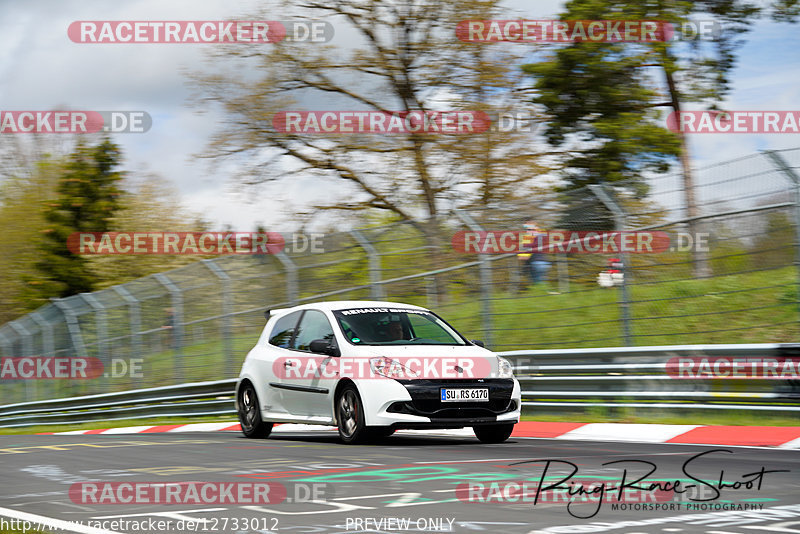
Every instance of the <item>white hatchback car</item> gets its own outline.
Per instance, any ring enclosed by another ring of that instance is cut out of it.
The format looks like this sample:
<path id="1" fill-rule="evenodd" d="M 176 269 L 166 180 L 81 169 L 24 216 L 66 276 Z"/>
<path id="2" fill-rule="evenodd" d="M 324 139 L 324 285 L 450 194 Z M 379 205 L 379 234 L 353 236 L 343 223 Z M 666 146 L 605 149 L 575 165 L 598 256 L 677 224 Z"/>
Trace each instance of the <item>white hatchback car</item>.
<path id="1" fill-rule="evenodd" d="M 478 439 L 488 443 L 500 443 L 508 438 L 520 417 L 521 391 L 509 362 L 484 348 L 480 342 L 468 340 L 433 312 L 414 305 L 377 301 L 339 301 L 310 304 L 267 312 L 268 321 L 256 345 L 247 355 L 236 386 L 236 405 L 243 432 L 248 437 L 267 437 L 275 423 L 287 422 L 338 426 L 340 438 L 346 443 L 356 443 L 372 437 L 388 436 L 398 429 L 432 429 L 472 427 Z"/>

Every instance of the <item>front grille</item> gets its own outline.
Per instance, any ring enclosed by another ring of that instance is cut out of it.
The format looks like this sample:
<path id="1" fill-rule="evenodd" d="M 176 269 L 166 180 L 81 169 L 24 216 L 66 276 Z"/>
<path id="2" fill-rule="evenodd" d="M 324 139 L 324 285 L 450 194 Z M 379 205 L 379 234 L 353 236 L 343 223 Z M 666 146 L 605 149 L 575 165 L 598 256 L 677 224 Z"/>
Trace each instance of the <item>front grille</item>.
<path id="1" fill-rule="evenodd" d="M 431 417 L 441 418 L 488 417 L 509 411 L 513 389 L 513 379 L 454 379 L 452 380 L 398 380 L 408 391 L 412 399 L 410 403 L 403 403 L 402 407 L 393 405 L 389 411 L 398 411 Z M 441 388 L 451 388 L 460 387 L 489 388 L 489 402 L 441 402 L 440 392 Z"/>

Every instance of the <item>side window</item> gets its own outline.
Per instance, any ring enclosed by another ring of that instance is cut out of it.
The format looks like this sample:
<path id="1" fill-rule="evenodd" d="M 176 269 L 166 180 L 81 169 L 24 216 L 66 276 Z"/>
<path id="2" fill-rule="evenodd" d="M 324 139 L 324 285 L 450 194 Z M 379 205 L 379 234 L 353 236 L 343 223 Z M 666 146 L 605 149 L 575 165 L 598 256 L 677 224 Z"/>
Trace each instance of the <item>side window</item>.
<path id="1" fill-rule="evenodd" d="M 295 343 L 295 348 L 299 350 L 309 351 L 310 342 L 317 339 L 325 339 L 331 342 L 334 338 L 334 332 L 328 319 L 323 312 L 315 310 L 307 310 L 299 326 Z"/>
<path id="2" fill-rule="evenodd" d="M 292 348 L 291 343 L 297 322 L 302 312 L 298 311 L 286 315 L 277 320 L 270 334 L 269 344 L 283 348 Z"/>

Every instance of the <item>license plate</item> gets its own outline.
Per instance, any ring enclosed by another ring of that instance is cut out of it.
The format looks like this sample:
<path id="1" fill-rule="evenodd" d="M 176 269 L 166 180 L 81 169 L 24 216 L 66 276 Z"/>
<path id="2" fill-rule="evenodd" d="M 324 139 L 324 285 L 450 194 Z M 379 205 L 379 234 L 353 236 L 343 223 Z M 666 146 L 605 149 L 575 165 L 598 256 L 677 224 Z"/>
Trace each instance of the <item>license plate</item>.
<path id="1" fill-rule="evenodd" d="M 489 392 L 488 388 L 473 388 L 469 389 L 461 388 L 443 388 L 440 390 L 442 402 L 489 402 Z"/>

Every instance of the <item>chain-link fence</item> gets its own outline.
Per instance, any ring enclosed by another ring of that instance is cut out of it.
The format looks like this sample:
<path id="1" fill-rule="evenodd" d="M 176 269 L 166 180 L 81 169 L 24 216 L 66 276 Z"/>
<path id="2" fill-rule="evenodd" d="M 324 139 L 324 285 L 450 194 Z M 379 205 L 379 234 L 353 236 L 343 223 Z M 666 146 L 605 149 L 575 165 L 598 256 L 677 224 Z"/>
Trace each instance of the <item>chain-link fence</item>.
<path id="1" fill-rule="evenodd" d="M 681 174 L 652 177 L 647 185 L 616 183 L 570 191 L 543 193 L 522 205 L 491 206 L 455 212 L 433 223 L 400 223 L 325 235 L 321 253 L 283 253 L 210 259 L 100 291 L 58 300 L 0 328 L 0 354 L 5 357 L 58 356 L 97 358 L 104 372 L 94 380 L 0 380 L 1 402 L 6 403 L 236 377 L 243 359 L 264 326 L 264 310 L 320 300 L 386 299 L 431 307 L 470 338 L 480 338 L 496 350 L 702 343 L 779 342 L 797 341 L 800 324 L 798 240 L 800 149 L 753 155 L 695 171 L 696 214 L 688 218 Z M 628 254 L 623 251 L 577 252 L 564 244 L 529 254 L 495 248 L 492 254 L 463 253 L 454 246 L 458 232 L 538 234 L 556 229 L 579 232 L 609 232 L 626 229 L 667 233 L 671 242 L 662 252 Z"/>

